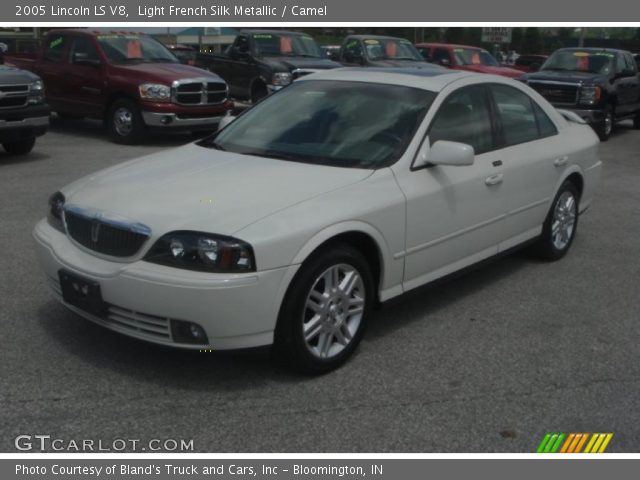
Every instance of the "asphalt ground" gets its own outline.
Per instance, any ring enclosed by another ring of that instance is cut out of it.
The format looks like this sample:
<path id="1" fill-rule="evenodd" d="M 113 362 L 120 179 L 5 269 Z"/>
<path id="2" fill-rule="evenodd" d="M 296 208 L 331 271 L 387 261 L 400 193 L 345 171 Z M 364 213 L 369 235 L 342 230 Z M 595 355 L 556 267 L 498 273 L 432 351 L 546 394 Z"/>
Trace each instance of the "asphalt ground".
<path id="1" fill-rule="evenodd" d="M 0 452 L 15 452 L 14 439 L 20 434 L 45 434 L 68 441 L 128 439 L 193 439 L 196 452 L 534 452 L 545 432 L 613 432 L 609 452 L 639 452 L 640 446 L 640 132 L 623 123 L 608 143 L 600 145 L 605 177 L 592 208 L 580 219 L 577 236 L 569 254 L 557 263 L 542 263 L 521 252 L 508 256 L 440 286 L 420 291 L 377 312 L 356 355 L 342 369 L 316 379 L 298 375 L 271 364 L 267 353 L 191 353 L 146 344 L 104 329 L 68 311 L 51 298 L 35 259 L 31 229 L 45 213 L 48 195 L 73 179 L 124 160 L 189 142 L 190 136 L 154 137 L 142 146 L 118 146 L 109 141 L 97 122 L 54 122 L 51 131 L 37 142 L 35 151 L 25 159 L 0 155 Z"/>

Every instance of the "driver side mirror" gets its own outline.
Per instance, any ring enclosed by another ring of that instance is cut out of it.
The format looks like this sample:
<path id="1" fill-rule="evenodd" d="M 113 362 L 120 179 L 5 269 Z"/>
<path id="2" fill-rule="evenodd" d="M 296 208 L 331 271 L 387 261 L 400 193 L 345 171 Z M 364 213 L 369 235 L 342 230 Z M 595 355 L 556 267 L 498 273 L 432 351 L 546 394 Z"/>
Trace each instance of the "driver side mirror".
<path id="1" fill-rule="evenodd" d="M 414 167 L 419 167 L 431 165 L 468 166 L 473 164 L 475 155 L 473 147 L 467 144 L 443 140 L 439 140 L 430 146 L 427 138 L 419 152 Z"/>
<path id="2" fill-rule="evenodd" d="M 244 60 L 249 58 L 250 56 L 248 52 L 239 50 L 237 47 L 232 47 L 230 56 L 235 59 L 237 59 Z"/>
<path id="3" fill-rule="evenodd" d="M 101 60 L 94 58 L 89 58 L 87 54 L 83 53 L 74 53 L 72 56 L 72 63 L 74 64 L 88 66 L 92 66 L 96 67 L 101 65 Z"/>
<path id="4" fill-rule="evenodd" d="M 447 67 L 448 67 L 451 65 L 451 61 L 450 60 L 446 58 L 443 58 L 439 60 L 436 62 L 442 66 Z"/>

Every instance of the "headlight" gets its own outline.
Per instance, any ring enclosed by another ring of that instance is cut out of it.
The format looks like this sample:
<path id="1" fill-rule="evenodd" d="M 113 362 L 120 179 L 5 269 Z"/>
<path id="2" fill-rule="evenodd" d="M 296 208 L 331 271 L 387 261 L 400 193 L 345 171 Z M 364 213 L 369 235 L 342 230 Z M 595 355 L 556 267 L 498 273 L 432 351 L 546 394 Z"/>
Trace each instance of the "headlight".
<path id="1" fill-rule="evenodd" d="M 30 84 L 29 88 L 28 101 L 31 104 L 38 104 L 43 103 L 45 98 L 44 93 L 44 86 L 42 80 L 38 80 Z"/>
<path id="2" fill-rule="evenodd" d="M 252 247 L 247 243 L 232 237 L 193 231 L 177 231 L 166 234 L 156 241 L 145 257 L 146 261 L 173 267 L 192 270 L 220 273 L 237 273 L 255 271 L 255 261 Z"/>
<path id="3" fill-rule="evenodd" d="M 582 86 L 580 89 L 579 103 L 582 104 L 593 105 L 598 103 L 600 99 L 601 93 L 601 88 L 598 86 Z"/>
<path id="4" fill-rule="evenodd" d="M 272 84 L 275 86 L 284 86 L 290 84 L 292 80 L 292 76 L 291 73 L 287 72 L 277 72 L 273 74 L 272 80 Z"/>
<path id="5" fill-rule="evenodd" d="M 142 99 L 154 101 L 159 102 L 165 102 L 170 100 L 171 90 L 169 86 L 160 84 L 143 84 L 139 86 L 139 92 Z"/>
<path id="6" fill-rule="evenodd" d="M 51 195 L 48 201 L 49 208 L 48 210 L 47 219 L 50 225 L 60 231 L 64 233 L 65 231 L 63 221 L 63 209 L 65 201 L 65 197 L 62 193 L 58 191 Z"/>

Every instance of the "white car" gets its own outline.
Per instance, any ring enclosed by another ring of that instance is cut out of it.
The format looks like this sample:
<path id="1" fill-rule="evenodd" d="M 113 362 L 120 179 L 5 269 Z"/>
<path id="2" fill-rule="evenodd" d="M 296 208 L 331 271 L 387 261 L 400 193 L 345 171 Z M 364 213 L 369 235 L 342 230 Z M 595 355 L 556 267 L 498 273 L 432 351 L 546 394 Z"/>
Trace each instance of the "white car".
<path id="1" fill-rule="evenodd" d="M 120 164 L 72 183 L 50 197 L 50 213 L 33 230 L 39 258 L 53 292 L 70 309 L 88 319 L 132 337 L 175 347 L 221 350 L 271 345 L 297 368 L 320 373 L 337 367 L 352 353 L 362 337 L 371 309 L 377 304 L 487 258 L 533 241 L 543 258 L 558 259 L 568 251 L 576 232 L 578 215 L 591 204 L 601 171 L 596 134 L 576 116 L 558 111 L 528 86 L 503 77 L 425 67 L 417 69 L 340 69 L 309 75 L 254 106 L 215 134 L 199 142 Z"/>

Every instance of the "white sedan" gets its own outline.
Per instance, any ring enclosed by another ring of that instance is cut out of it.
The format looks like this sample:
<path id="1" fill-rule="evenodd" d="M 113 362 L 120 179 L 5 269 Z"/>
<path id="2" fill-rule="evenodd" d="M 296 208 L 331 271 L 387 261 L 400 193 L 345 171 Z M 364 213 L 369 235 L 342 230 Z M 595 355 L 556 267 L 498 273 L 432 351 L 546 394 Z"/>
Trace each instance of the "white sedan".
<path id="1" fill-rule="evenodd" d="M 299 369 L 320 373 L 339 366 L 353 352 L 362 337 L 373 306 L 497 254 L 532 243 L 539 255 L 554 261 L 567 253 L 576 233 L 578 215 L 591 204 L 602 167 L 597 155 L 598 139 L 589 127 L 568 112 L 559 112 L 526 85 L 501 77 L 424 67 L 419 69 L 340 69 L 309 75 L 254 106 L 215 134 L 199 142 L 120 164 L 72 183 L 51 196 L 48 216 L 37 224 L 34 231 L 39 259 L 54 294 L 70 309 L 89 320 L 132 337 L 175 347 L 218 350 L 274 345 L 274 351 Z"/>

